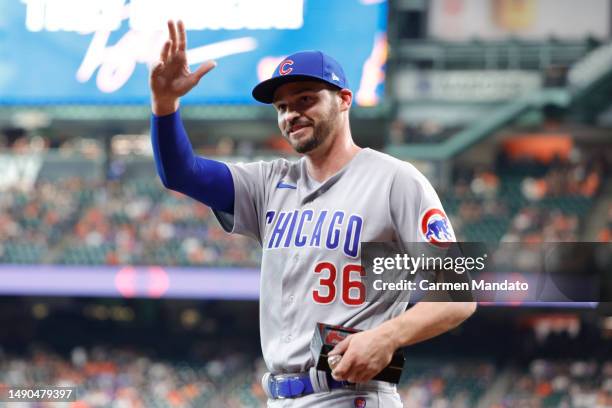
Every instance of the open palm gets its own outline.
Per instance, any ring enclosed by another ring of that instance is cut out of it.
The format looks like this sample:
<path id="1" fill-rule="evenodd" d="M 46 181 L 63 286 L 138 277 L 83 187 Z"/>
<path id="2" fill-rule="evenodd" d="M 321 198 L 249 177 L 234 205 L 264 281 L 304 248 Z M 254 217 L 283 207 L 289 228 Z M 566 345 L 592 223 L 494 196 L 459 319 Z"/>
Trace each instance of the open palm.
<path id="1" fill-rule="evenodd" d="M 190 71 L 186 56 L 186 35 L 183 22 L 179 20 L 177 24 L 172 21 L 168 21 L 169 38 L 163 45 L 160 56 L 160 60 L 155 63 L 151 71 L 150 78 L 150 84 L 153 100 L 171 103 L 187 93 L 193 88 L 206 73 L 213 69 L 217 64 L 213 61 L 204 62 L 194 73 Z"/>

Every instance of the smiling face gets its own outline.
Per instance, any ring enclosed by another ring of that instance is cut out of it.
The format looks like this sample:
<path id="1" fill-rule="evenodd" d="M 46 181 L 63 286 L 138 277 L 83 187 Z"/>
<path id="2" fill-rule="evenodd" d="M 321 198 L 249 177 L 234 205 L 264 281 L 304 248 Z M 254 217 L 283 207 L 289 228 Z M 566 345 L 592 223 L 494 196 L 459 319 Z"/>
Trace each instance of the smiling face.
<path id="1" fill-rule="evenodd" d="M 298 153 L 308 153 L 325 143 L 334 132 L 338 122 L 340 112 L 337 91 L 322 82 L 310 81 L 306 82 L 293 82 L 282 85 L 276 90 L 273 103 L 277 111 L 279 128 L 284 136 Z"/>

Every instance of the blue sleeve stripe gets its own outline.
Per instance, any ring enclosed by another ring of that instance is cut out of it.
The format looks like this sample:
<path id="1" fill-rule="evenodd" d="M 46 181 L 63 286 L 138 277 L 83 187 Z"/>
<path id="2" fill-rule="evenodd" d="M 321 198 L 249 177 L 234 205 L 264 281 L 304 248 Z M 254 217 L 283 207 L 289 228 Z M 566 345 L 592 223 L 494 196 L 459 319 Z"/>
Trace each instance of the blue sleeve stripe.
<path id="1" fill-rule="evenodd" d="M 151 124 L 151 132 L 153 151 L 157 172 L 163 184 L 167 188 L 180 192 L 193 198 L 216 210 L 233 214 L 235 193 L 232 175 L 227 165 L 221 162 L 194 155 L 192 146 L 182 123 L 179 111 L 165 116 L 152 115 Z"/>

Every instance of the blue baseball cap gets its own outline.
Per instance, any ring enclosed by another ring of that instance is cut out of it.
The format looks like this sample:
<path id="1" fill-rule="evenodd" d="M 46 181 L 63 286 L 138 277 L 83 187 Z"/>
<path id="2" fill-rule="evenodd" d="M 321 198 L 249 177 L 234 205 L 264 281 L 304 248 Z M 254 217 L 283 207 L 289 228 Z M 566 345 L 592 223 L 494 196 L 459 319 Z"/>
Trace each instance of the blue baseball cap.
<path id="1" fill-rule="evenodd" d="M 274 93 L 278 87 L 286 83 L 300 81 L 321 81 L 331 85 L 339 89 L 348 88 L 348 82 L 341 66 L 336 60 L 320 51 L 305 51 L 295 53 L 285 58 L 276 68 L 271 78 L 263 81 L 254 87 L 252 95 L 257 101 L 269 104 L 273 102 Z"/>

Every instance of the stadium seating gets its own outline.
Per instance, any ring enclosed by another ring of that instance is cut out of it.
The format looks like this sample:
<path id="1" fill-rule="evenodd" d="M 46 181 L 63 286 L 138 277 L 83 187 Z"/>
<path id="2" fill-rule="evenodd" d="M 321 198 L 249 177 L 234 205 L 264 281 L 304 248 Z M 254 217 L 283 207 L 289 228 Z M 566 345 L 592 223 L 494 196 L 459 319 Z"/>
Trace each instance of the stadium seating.
<path id="1" fill-rule="evenodd" d="M 504 403 L 508 406 L 537 406 L 554 408 L 562 406 L 573 407 L 607 407 L 612 403 L 612 385 L 609 380 L 612 367 L 610 362 L 600 362 L 580 360 L 570 360 L 560 361 L 537 359 L 530 362 L 529 366 L 520 371 L 514 371 L 511 386 L 503 397 Z"/>
<path id="2" fill-rule="evenodd" d="M 41 179 L 29 192 L 18 189 L 8 190 L 0 204 L 0 262 L 20 264 L 50 263 L 71 265 L 136 264 L 240 266 L 257 267 L 261 251 L 255 242 L 244 237 L 231 237 L 222 230 L 208 208 L 182 195 L 165 190 L 157 178 L 140 176 L 103 182 L 72 177 L 63 181 Z M 577 174 L 580 164 L 559 168 L 517 162 L 495 171 L 466 169 L 472 176 L 456 180 L 453 190 L 440 192 L 442 202 L 452 221 L 459 240 L 493 243 L 503 241 L 531 240 L 576 241 L 579 229 L 579 221 L 585 218 L 593 202 L 592 190 L 585 190 L 581 180 L 558 184 L 558 174 Z M 522 226 L 524 219 L 529 219 L 529 228 Z"/>
<path id="3" fill-rule="evenodd" d="M 220 358 L 190 362 L 156 357 L 152 354 L 124 347 L 96 347 L 75 347 L 69 355 L 61 355 L 39 347 L 25 355 L 5 354 L 0 355 L 0 384 L 13 385 L 17 379 L 21 387 L 38 383 L 77 387 L 78 407 L 119 406 L 172 408 L 183 407 L 261 407 L 266 398 L 259 381 L 263 369 L 262 362 L 251 355 L 236 352 Z M 398 389 L 406 407 L 414 408 L 437 407 L 516 407 L 521 406 L 585 408 L 599 406 L 604 407 L 612 401 L 612 361 L 592 361 L 576 359 L 555 360 L 536 358 L 523 365 L 508 364 L 496 365 L 489 361 L 476 358 L 445 359 L 443 365 L 438 358 L 411 358 Z M 503 386 L 492 387 L 501 380 Z M 492 404 L 482 405 L 485 400 Z"/>
<path id="4" fill-rule="evenodd" d="M 592 177 L 574 178 L 573 174 L 589 174 L 584 164 L 587 160 L 577 164 L 555 163 L 548 166 L 526 162 L 507 163 L 495 172 L 478 172 L 468 181 L 458 179 L 454 191 L 447 191 L 441 194 L 441 199 L 455 226 L 459 240 L 490 242 L 515 241 L 527 238 L 534 239 L 553 241 L 574 241 L 578 240 L 579 220 L 583 220 L 592 206 L 595 194 L 600 187 L 601 173 L 597 170 L 591 170 Z M 530 217 L 529 228 L 523 228 L 519 225 L 524 217 Z M 546 226 L 550 227 L 544 232 Z"/>
<path id="5" fill-rule="evenodd" d="M 36 349 L 26 356 L 7 355 L 0 359 L 0 383 L 11 385 L 16 378 L 27 379 L 21 386 L 32 385 L 34 381 L 49 384 L 77 387 L 77 393 L 82 407 L 106 406 L 112 402 L 133 407 L 150 407 L 169 408 L 197 406 L 202 407 L 260 407 L 266 399 L 259 383 L 261 361 L 253 365 L 254 357 L 235 353 L 223 358 L 200 362 L 190 362 L 167 360 L 129 349 L 96 347 L 88 349 L 78 347 L 72 350 L 70 358 L 42 349 Z M 468 406 L 472 406 L 491 382 L 495 371 L 493 365 L 486 363 L 468 362 L 467 370 L 460 370 L 457 362 L 448 363 L 441 367 L 431 360 L 423 360 L 410 363 L 414 369 L 403 381 L 401 390 L 404 395 L 418 395 L 421 400 L 408 399 L 420 404 L 411 406 L 429 406 L 432 401 L 466 399 Z"/>

